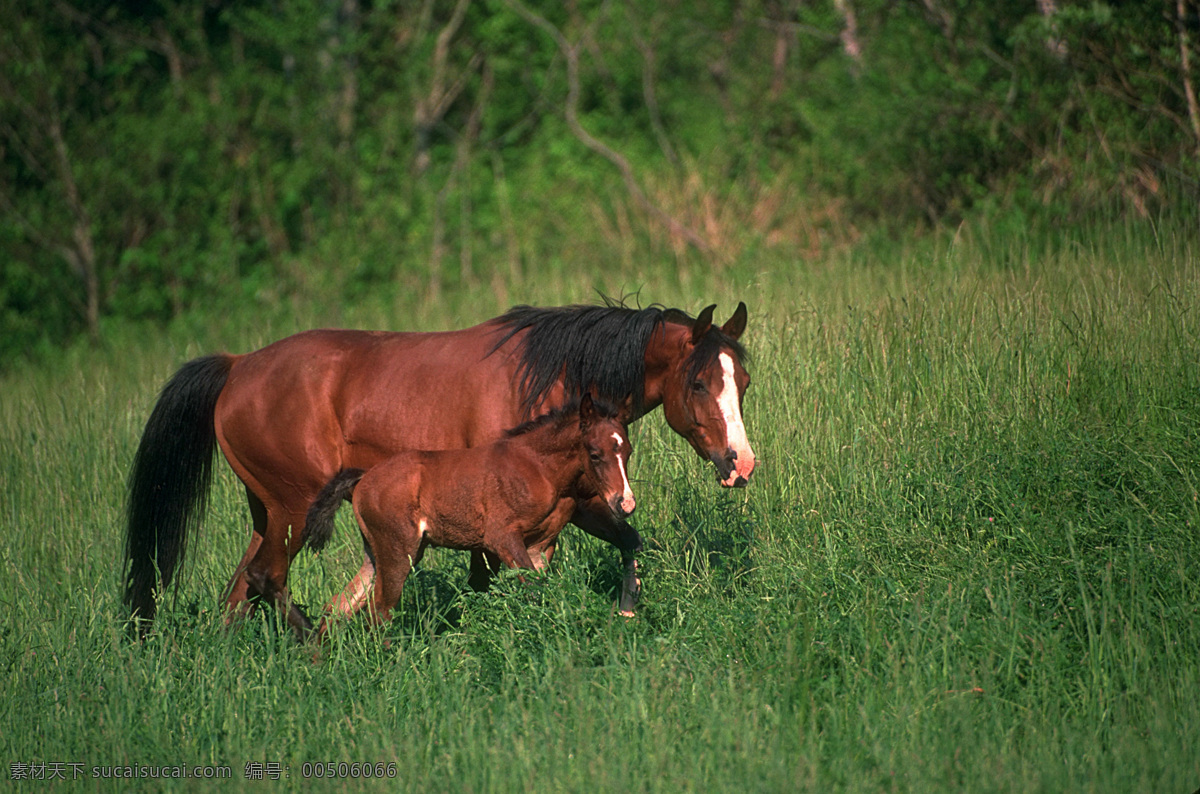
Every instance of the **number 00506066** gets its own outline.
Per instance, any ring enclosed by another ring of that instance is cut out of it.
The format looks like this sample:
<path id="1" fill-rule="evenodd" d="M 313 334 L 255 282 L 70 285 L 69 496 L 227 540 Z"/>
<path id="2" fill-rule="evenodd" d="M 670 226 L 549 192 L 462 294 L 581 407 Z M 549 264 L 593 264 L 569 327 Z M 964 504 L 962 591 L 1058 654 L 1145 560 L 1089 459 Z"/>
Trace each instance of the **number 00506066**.
<path id="1" fill-rule="evenodd" d="M 313 762 L 305 762 L 301 769 L 302 777 L 308 778 L 395 778 L 397 774 L 397 768 L 395 763 L 381 763 Z"/>

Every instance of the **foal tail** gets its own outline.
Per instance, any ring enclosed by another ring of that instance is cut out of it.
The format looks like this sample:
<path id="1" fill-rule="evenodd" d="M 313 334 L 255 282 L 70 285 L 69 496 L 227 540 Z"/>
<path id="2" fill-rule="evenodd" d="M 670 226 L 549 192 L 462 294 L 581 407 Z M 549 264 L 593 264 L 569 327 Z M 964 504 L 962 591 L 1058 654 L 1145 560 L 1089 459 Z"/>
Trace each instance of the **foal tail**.
<path id="1" fill-rule="evenodd" d="M 124 601 L 143 634 L 155 615 L 156 580 L 165 588 L 184 557 L 189 529 L 200 522 L 207 506 L 216 442 L 214 419 L 216 402 L 228 378 L 234 358 L 225 354 L 198 358 L 182 366 L 162 390 L 141 438 L 127 482 L 127 524 L 125 550 L 126 571 Z"/>
<path id="2" fill-rule="evenodd" d="M 351 499 L 354 488 L 365 473 L 364 469 L 350 468 L 339 471 L 321 490 L 310 507 L 306 517 L 305 544 L 315 552 L 323 549 L 332 535 L 335 515 L 342 501 Z"/>

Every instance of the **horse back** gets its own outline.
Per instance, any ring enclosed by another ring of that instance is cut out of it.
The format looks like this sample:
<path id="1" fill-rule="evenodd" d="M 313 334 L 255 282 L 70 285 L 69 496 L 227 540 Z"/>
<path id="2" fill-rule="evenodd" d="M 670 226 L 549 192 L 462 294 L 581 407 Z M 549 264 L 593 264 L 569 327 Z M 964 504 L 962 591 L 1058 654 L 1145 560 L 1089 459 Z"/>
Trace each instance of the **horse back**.
<path id="1" fill-rule="evenodd" d="M 238 476 L 271 508 L 273 502 L 300 510 L 336 471 L 351 467 L 368 468 L 403 449 L 449 449 L 490 442 L 519 420 L 519 402 L 513 385 L 515 362 L 505 347 L 492 352 L 498 337 L 494 326 L 486 324 L 458 331 L 422 333 L 322 330 L 302 332 L 235 359 L 216 408 L 215 422 L 219 444 Z"/>

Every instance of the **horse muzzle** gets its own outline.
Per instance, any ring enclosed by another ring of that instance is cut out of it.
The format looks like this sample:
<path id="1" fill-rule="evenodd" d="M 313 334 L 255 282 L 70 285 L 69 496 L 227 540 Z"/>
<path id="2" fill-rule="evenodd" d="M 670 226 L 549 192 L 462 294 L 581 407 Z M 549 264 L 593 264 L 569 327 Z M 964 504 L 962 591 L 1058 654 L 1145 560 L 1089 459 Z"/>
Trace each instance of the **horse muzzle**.
<path id="1" fill-rule="evenodd" d="M 727 448 L 723 454 L 715 453 L 709 458 L 716 468 L 719 482 L 726 487 L 744 487 L 748 484 L 756 462 L 752 452 L 742 458 L 731 448 Z"/>

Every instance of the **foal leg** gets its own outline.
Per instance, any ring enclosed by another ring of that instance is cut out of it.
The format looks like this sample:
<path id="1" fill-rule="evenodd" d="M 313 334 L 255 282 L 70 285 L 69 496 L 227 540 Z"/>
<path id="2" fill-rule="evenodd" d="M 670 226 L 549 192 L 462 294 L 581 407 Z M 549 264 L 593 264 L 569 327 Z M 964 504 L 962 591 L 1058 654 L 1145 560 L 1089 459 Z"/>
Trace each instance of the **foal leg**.
<path id="1" fill-rule="evenodd" d="M 371 593 L 376 574 L 376 565 L 364 541 L 363 564 L 354 578 L 332 602 L 325 607 L 325 615 L 341 614 L 348 617 L 354 615 L 366 604 Z M 412 566 L 418 565 L 425 550 L 425 545 L 420 545 L 414 557 L 411 561 Z"/>
<path id="2" fill-rule="evenodd" d="M 369 608 L 372 623 L 378 626 L 391 620 L 391 611 L 399 601 L 405 581 L 413 565 L 421 555 L 421 536 L 416 526 L 409 526 L 407 521 L 398 523 L 383 538 L 380 532 L 363 533 L 374 559 L 376 571 L 374 593 Z"/>
<path id="3" fill-rule="evenodd" d="M 362 566 L 351 581 L 325 608 L 326 614 L 340 613 L 346 616 L 353 615 L 366 603 L 376 576 L 376 567 L 369 554 L 364 550 Z"/>
<path id="4" fill-rule="evenodd" d="M 613 518 L 602 498 L 596 497 L 586 502 L 580 502 L 570 521 L 588 533 L 617 547 L 621 552 L 624 572 L 618 606 L 619 613 L 627 618 L 634 616 L 641 589 L 641 581 L 638 575 L 638 563 L 635 556 L 642 548 L 642 539 L 633 527 L 625 521 Z"/>
<path id="5" fill-rule="evenodd" d="M 336 614 L 347 618 L 355 614 L 370 601 L 370 597 L 376 583 L 376 566 L 366 534 L 362 534 L 363 550 L 363 564 L 354 578 L 324 609 L 317 632 L 317 645 L 323 644 L 331 622 Z"/>

